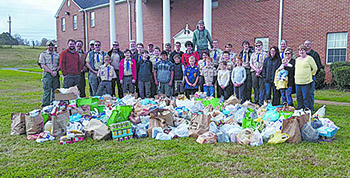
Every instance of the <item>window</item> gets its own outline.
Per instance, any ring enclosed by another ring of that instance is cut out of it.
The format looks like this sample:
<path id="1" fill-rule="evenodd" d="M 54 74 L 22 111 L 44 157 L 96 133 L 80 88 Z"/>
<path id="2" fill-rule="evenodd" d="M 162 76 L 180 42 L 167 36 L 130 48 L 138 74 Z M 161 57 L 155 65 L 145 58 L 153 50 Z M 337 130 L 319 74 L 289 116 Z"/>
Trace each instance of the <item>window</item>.
<path id="1" fill-rule="evenodd" d="M 65 27 L 65 18 L 62 18 L 61 21 L 61 28 L 63 32 L 64 32 L 66 28 Z"/>
<path id="2" fill-rule="evenodd" d="M 267 53 L 268 53 L 269 49 L 269 39 L 267 38 L 255 38 L 255 44 L 258 40 L 262 41 L 263 45 L 263 49 L 262 50 Z"/>
<path id="3" fill-rule="evenodd" d="M 346 61 L 347 47 L 347 43 L 348 33 L 346 32 L 342 32 L 344 33 L 328 33 L 327 36 L 327 57 L 326 59 L 327 63 L 340 62 L 344 62 Z"/>
<path id="4" fill-rule="evenodd" d="M 77 15 L 74 15 L 73 18 L 73 29 L 76 30 L 77 28 Z"/>
<path id="5" fill-rule="evenodd" d="M 70 0 L 67 0 L 67 5 L 69 8 L 70 4 Z"/>
<path id="6" fill-rule="evenodd" d="M 90 12 L 90 27 L 94 27 L 95 25 L 95 13 L 94 12 Z"/>

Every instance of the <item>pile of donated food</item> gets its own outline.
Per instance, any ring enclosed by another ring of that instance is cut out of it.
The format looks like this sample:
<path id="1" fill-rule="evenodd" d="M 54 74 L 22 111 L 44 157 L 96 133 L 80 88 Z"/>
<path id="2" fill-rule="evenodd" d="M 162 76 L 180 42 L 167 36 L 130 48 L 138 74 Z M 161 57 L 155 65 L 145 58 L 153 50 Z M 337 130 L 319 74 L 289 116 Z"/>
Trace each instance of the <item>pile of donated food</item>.
<path id="1" fill-rule="evenodd" d="M 205 93 L 197 93 L 189 99 L 182 95 L 170 99 L 162 95 L 158 95 L 151 99 L 141 99 L 131 95 L 127 95 L 121 99 L 109 96 L 78 98 L 77 88 L 73 87 L 67 90 L 62 89 L 55 91 L 56 100 L 49 106 L 26 113 L 13 113 L 11 117 L 11 135 L 19 135 L 26 134 L 28 140 L 34 140 L 39 143 L 47 141 L 59 140 L 60 145 L 75 143 L 83 141 L 88 138 L 96 140 L 110 139 L 119 142 L 129 142 L 135 139 L 149 137 L 159 140 L 170 140 L 182 137 L 194 137 L 198 143 L 220 143 L 229 142 L 246 145 L 259 146 L 265 142 L 269 144 L 277 144 L 286 142 L 291 143 L 327 141 L 334 141 L 338 128 L 331 119 L 325 118 L 325 105 L 311 116 L 311 111 L 299 110 L 287 105 L 273 106 L 269 103 L 259 106 L 249 102 L 243 103 L 233 96 L 224 102 L 218 98 L 206 97 Z"/>

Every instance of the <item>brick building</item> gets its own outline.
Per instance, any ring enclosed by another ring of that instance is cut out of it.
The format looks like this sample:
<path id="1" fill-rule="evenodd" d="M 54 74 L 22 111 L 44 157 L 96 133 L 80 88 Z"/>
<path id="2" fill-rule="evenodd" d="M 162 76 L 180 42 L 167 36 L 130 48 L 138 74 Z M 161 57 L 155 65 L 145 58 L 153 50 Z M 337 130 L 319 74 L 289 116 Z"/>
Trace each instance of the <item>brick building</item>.
<path id="1" fill-rule="evenodd" d="M 326 65 L 326 71 L 328 71 L 330 63 L 338 61 L 350 61 L 350 54 L 348 45 L 350 24 L 350 0 L 223 0 L 115 0 L 116 38 L 120 43 L 122 49 L 128 48 L 128 41 L 132 39 L 145 44 L 151 42 L 160 47 L 166 42 L 184 41 L 190 39 L 190 35 L 181 34 L 185 31 L 195 31 L 197 21 L 204 18 L 207 27 L 211 32 L 213 38 L 218 40 L 221 48 L 227 43 L 232 43 L 235 51 L 240 51 L 242 40 L 248 40 L 252 43 L 258 39 L 263 40 L 265 48 L 279 45 L 279 39 L 286 39 L 291 47 L 297 52 L 297 46 L 307 39 L 313 40 L 313 48 L 320 54 L 322 63 Z M 83 40 L 85 44 L 91 40 L 102 40 L 102 49 L 106 51 L 110 48 L 110 15 L 109 0 L 64 0 L 56 13 L 56 24 L 58 47 L 59 51 L 65 48 L 67 40 L 71 38 Z M 331 77 L 328 73 L 327 80 Z"/>

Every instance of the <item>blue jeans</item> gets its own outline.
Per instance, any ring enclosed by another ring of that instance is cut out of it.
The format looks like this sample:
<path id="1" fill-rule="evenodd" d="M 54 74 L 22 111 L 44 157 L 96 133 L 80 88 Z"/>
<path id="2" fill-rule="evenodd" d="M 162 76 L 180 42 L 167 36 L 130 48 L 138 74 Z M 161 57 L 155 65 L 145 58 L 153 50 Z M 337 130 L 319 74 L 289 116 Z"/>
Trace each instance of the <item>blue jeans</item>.
<path id="1" fill-rule="evenodd" d="M 238 87 L 234 87 L 234 91 L 235 95 L 239 100 L 243 100 L 244 98 L 245 91 L 244 93 L 245 88 L 245 84 L 242 85 Z"/>
<path id="2" fill-rule="evenodd" d="M 312 83 L 304 85 L 296 85 L 297 103 L 297 110 L 300 109 L 310 108 L 309 109 L 313 108 L 312 103 L 311 97 L 311 93 L 310 91 L 312 88 Z"/>
<path id="3" fill-rule="evenodd" d="M 204 86 L 204 92 L 208 93 L 207 94 L 207 96 L 209 96 L 214 97 L 215 95 L 215 87 L 213 86 Z"/>
<path id="4" fill-rule="evenodd" d="M 280 93 L 276 88 L 274 84 L 272 83 L 265 82 L 265 100 L 271 100 L 271 89 L 273 93 L 272 105 L 274 106 L 279 105 L 280 105 Z"/>

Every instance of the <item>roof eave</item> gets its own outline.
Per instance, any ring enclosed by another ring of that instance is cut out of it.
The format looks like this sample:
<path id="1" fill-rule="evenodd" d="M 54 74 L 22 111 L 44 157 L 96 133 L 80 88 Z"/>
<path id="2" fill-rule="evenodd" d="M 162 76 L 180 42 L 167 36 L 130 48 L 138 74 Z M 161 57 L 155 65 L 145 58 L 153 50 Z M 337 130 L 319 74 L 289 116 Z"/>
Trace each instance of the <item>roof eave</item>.
<path id="1" fill-rule="evenodd" d="M 106 4 L 103 4 L 87 8 L 83 9 L 78 10 L 80 11 L 88 11 L 96 9 L 105 7 L 109 6 L 109 3 L 104 3 Z M 118 4 L 126 2 L 128 0 L 120 0 L 116 2 L 114 3 L 117 4 Z"/>
<path id="2" fill-rule="evenodd" d="M 54 17 L 57 18 L 58 18 L 58 15 L 61 10 L 63 7 L 66 1 L 67 0 L 63 0 L 61 4 Z M 79 9 L 79 10 L 83 9 L 73 0 L 72 1 Z"/>

